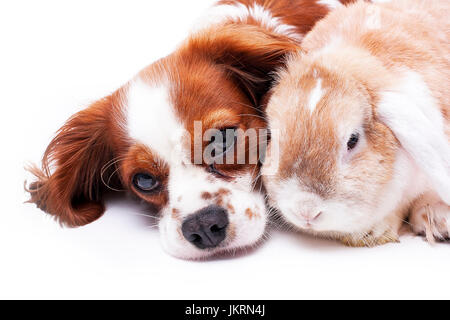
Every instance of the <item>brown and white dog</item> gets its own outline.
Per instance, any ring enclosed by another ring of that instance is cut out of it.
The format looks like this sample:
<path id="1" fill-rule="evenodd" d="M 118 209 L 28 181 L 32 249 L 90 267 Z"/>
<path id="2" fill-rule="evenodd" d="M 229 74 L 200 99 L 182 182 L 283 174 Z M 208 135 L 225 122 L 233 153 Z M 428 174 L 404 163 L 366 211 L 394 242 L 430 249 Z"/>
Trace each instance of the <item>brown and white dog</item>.
<path id="1" fill-rule="evenodd" d="M 133 79 L 115 92 L 73 116 L 59 131 L 45 152 L 42 169 L 32 169 L 38 180 L 30 185 L 31 202 L 55 217 L 61 224 L 72 227 L 82 226 L 99 218 L 105 211 L 103 199 L 106 190 L 126 189 L 149 204 L 158 215 L 163 247 L 171 254 L 182 258 L 195 259 L 256 244 L 263 236 L 267 221 L 264 197 L 255 187 L 258 176 L 258 162 L 220 163 L 194 160 L 195 152 L 218 142 L 214 139 L 203 139 L 201 135 L 212 129 L 224 134 L 229 130 L 244 139 L 244 149 L 249 153 L 257 153 L 258 147 L 249 147 L 245 133 L 250 129 L 257 130 L 266 126 L 259 105 L 272 80 L 271 72 L 282 65 L 286 54 L 297 49 L 296 45 L 318 20 L 324 17 L 331 8 L 340 5 L 340 1 L 308 0 L 243 0 L 239 1 L 219 1 L 200 23 L 192 34 L 174 53 L 147 67 Z M 231 141 L 220 156 L 224 157 L 235 145 Z M 195 130 L 200 130 L 200 139 L 195 138 Z M 258 132 L 261 138 L 265 138 L 264 133 Z"/>
<path id="2" fill-rule="evenodd" d="M 370 246 L 398 240 L 398 228 L 409 212 L 414 231 L 426 234 L 429 240 L 450 238 L 450 22 L 449 18 L 450 4 L 449 0 L 394 0 L 384 4 L 372 4 L 361 2 L 333 11 L 307 35 L 302 44 L 303 51 L 292 56 L 272 93 L 267 109 L 269 127 L 281 130 L 279 142 L 280 160 L 275 174 L 265 176 L 266 187 L 272 203 L 296 226 L 313 234 L 341 239 L 349 245 Z"/>

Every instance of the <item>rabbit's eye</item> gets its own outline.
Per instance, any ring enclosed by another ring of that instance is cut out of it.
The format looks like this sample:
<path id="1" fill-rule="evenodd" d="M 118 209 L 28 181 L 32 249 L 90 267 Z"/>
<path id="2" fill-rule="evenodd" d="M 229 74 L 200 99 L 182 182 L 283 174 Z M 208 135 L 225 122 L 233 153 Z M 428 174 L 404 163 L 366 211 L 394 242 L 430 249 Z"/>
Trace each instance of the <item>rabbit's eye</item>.
<path id="1" fill-rule="evenodd" d="M 355 148 L 358 143 L 360 137 L 359 133 L 353 133 L 347 143 L 347 147 L 349 151 Z"/>

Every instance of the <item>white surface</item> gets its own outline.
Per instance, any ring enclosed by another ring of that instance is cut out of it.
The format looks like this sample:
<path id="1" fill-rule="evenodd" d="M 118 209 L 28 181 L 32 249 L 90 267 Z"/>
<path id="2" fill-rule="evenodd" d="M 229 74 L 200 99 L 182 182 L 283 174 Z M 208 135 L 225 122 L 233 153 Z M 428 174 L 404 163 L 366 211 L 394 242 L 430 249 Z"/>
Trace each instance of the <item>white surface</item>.
<path id="1" fill-rule="evenodd" d="M 112 1 L 3 1 L 0 5 L 0 36 L 2 47 L 0 54 L 0 78 L 2 155 L 1 159 L 0 262 L 0 298 L 94 298 L 215 299 L 219 298 L 242 299 L 359 298 L 450 298 L 450 244 L 430 246 L 420 238 L 402 237 L 402 243 L 370 249 L 350 249 L 334 243 L 291 233 L 276 232 L 266 244 L 246 255 L 207 262 L 186 262 L 170 257 L 161 250 L 157 230 L 150 228 L 151 223 L 138 214 L 143 212 L 133 201 L 120 199 L 109 202 L 107 214 L 97 222 L 80 229 L 62 229 L 52 220 L 31 205 L 21 204 L 27 198 L 23 191 L 24 172 L 22 168 L 26 161 L 38 161 L 52 135 L 69 116 L 83 107 L 117 88 L 141 68 L 171 51 L 177 42 L 182 39 L 194 19 L 210 1 Z"/>

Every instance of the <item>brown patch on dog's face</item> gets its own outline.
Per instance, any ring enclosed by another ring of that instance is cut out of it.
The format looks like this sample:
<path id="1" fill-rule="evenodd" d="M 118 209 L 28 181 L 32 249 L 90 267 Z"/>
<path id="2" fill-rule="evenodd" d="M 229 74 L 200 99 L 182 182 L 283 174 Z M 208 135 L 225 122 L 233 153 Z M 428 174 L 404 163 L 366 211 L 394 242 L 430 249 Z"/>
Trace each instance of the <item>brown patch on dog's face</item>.
<path id="1" fill-rule="evenodd" d="M 235 211 L 236 212 L 234 207 L 231 203 L 229 197 L 231 195 L 231 191 L 227 189 L 221 187 L 218 191 L 212 194 L 208 192 L 204 192 L 201 197 L 205 200 L 210 200 L 215 204 L 227 209 L 228 213 L 231 214 L 235 214 Z"/>
<path id="2" fill-rule="evenodd" d="M 253 220 L 254 214 L 250 208 L 247 208 L 245 212 L 246 216 L 251 220 L 252 218 Z"/>
<path id="3" fill-rule="evenodd" d="M 180 218 L 180 210 L 176 208 L 173 208 L 172 211 L 172 218 L 176 219 L 177 220 L 181 219 Z"/>
<path id="4" fill-rule="evenodd" d="M 245 212 L 245 213 L 249 220 L 256 219 L 260 218 L 260 215 L 252 210 L 253 209 L 247 208 Z"/>
<path id="5" fill-rule="evenodd" d="M 233 208 L 232 204 L 226 203 L 225 202 L 225 198 L 230 195 L 231 195 L 231 191 L 227 189 L 223 188 L 221 188 L 216 192 L 212 193 L 208 192 L 203 192 L 201 196 L 203 200 L 209 201 L 212 203 L 225 208 Z"/>
<path id="6" fill-rule="evenodd" d="M 202 199 L 205 200 L 209 200 L 213 197 L 211 193 L 207 192 L 203 192 L 201 196 Z"/>
<path id="7" fill-rule="evenodd" d="M 230 195 L 231 191 L 227 189 L 223 188 L 221 188 L 218 190 L 219 191 L 215 193 L 215 196 L 219 196 L 221 197 L 225 196 Z"/>
<path id="8" fill-rule="evenodd" d="M 140 144 L 136 144 L 131 147 L 121 163 L 121 169 L 122 179 L 127 185 L 128 189 L 151 205 L 154 208 L 158 211 L 168 204 L 168 195 L 167 188 L 169 173 L 169 169 L 167 165 L 151 152 L 145 145 Z M 133 179 L 136 174 L 147 174 L 153 177 L 157 181 L 159 185 L 154 191 L 147 193 L 142 192 L 133 185 Z"/>
<path id="9" fill-rule="evenodd" d="M 231 214 L 235 214 L 235 210 L 234 206 L 230 203 L 229 204 L 228 202 L 226 207 L 229 213 Z"/>

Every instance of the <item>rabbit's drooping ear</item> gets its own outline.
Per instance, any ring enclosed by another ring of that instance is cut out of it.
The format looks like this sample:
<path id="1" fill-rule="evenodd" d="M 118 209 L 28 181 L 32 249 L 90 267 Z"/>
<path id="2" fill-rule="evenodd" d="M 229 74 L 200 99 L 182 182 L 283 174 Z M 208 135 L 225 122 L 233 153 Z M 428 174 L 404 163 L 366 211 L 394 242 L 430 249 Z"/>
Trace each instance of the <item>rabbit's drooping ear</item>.
<path id="1" fill-rule="evenodd" d="M 43 157 L 42 170 L 35 167 L 29 170 L 38 178 L 27 189 L 31 196 L 30 202 L 36 204 L 39 208 L 55 217 L 61 224 L 71 227 L 81 226 L 89 223 L 100 217 L 105 210 L 102 198 L 105 188 L 102 182 L 102 170 L 109 161 L 114 158 L 110 141 L 108 116 L 111 112 L 111 97 L 107 97 L 95 103 L 88 108 L 76 114 L 66 122 L 49 145 Z"/>
<path id="2" fill-rule="evenodd" d="M 427 176 L 430 182 L 443 201 L 450 205 L 450 142 L 445 132 L 445 119 L 430 91 L 419 75 L 410 72 L 403 80 L 401 85 L 394 90 L 383 92 L 378 107 L 378 113 L 381 119 L 394 133 L 404 149 L 408 152 L 417 165 Z"/>

